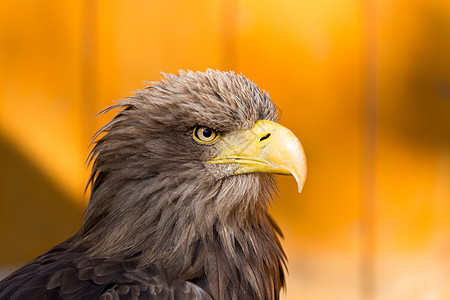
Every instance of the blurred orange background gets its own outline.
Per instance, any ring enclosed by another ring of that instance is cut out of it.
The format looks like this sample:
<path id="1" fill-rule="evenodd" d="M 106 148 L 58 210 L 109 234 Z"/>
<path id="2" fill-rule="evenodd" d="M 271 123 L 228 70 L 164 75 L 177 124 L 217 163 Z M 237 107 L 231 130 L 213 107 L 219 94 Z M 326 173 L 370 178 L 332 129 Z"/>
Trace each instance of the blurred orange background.
<path id="1" fill-rule="evenodd" d="M 289 259 L 288 289 L 282 298 L 311 300 L 322 299 L 406 299 L 450 299 L 450 3 L 446 0 L 362 0 L 271 1 L 241 0 L 148 1 L 140 0 L 39 0 L 6 1 L 0 0 L 0 268 L 3 275 L 72 235 L 80 225 L 87 198 L 82 192 L 89 172 L 85 163 L 91 135 L 113 115 L 94 117 L 97 112 L 144 86 L 143 82 L 159 80 L 162 72 L 171 73 L 183 69 L 203 71 L 207 68 L 236 71 L 255 81 L 281 109 L 281 122 L 295 132 L 304 145 L 308 157 L 309 176 L 303 193 L 298 196 L 293 178 L 279 176 L 280 196 L 270 209 L 285 234 L 284 244 Z"/>

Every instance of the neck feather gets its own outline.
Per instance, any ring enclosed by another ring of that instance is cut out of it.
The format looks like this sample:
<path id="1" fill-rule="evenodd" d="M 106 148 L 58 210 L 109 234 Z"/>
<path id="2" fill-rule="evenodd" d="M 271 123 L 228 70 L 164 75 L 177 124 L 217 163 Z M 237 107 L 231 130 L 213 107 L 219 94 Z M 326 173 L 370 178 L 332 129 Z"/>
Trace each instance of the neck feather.
<path id="1" fill-rule="evenodd" d="M 146 179 L 129 180 L 126 185 L 121 185 L 112 178 L 107 178 L 107 174 L 100 174 L 98 180 L 103 180 L 93 190 L 84 225 L 75 237 L 74 242 L 89 249 L 87 255 L 120 259 L 133 258 L 138 260 L 139 266 L 159 268 L 169 277 L 189 280 L 201 285 L 219 300 L 231 296 L 241 297 L 238 291 L 254 294 L 256 298 L 276 298 L 280 288 L 284 285 L 285 256 L 277 236 L 280 232 L 268 213 L 267 208 L 275 186 L 273 178 L 266 174 L 250 174 L 227 177 L 213 182 L 205 175 L 201 177 L 202 172 L 194 172 L 190 170 L 178 170 L 177 177 L 162 173 Z"/>

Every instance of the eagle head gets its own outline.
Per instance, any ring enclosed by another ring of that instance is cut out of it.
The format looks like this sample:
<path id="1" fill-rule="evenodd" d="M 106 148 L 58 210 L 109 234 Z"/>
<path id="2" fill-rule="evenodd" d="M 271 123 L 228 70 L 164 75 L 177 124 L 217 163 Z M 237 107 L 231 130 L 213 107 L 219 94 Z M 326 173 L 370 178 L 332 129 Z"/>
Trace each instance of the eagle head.
<path id="1" fill-rule="evenodd" d="M 181 278 L 197 283 L 217 298 L 229 293 L 229 286 L 233 284 L 261 299 L 265 293 L 277 294 L 284 281 L 285 256 L 278 239 L 281 233 L 267 211 L 275 186 L 272 174 L 293 174 L 301 191 L 306 175 L 306 162 L 301 144 L 291 131 L 277 123 L 277 110 L 267 94 L 260 90 L 255 83 L 236 73 L 208 70 L 204 72 L 181 72 L 177 75 L 164 75 L 164 79 L 135 92 L 132 96 L 105 110 L 119 109 L 117 115 L 99 131 L 95 145 L 90 155 L 92 170 L 90 179 L 91 193 L 84 224 L 74 239 L 78 246 L 86 247 L 88 255 L 122 259 L 137 259 L 140 266 L 156 268 L 171 278 Z M 218 275 L 223 282 L 217 286 L 210 284 Z"/>

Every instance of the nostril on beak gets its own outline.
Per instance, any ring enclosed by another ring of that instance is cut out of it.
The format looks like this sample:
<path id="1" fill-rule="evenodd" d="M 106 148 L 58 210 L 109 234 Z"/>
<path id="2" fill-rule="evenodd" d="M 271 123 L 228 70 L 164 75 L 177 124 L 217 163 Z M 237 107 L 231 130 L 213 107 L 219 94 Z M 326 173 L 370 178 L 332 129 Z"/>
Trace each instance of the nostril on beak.
<path id="1" fill-rule="evenodd" d="M 261 142 L 269 138 L 271 134 L 269 133 L 265 134 L 260 140 L 260 142 Z"/>

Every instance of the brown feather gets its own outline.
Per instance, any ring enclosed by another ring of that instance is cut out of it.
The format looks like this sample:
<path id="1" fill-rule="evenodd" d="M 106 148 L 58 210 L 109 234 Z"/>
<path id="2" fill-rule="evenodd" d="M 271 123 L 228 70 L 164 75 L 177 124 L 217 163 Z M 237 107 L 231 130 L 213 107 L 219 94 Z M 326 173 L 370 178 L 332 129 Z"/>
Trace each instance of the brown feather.
<path id="1" fill-rule="evenodd" d="M 277 299 L 284 284 L 285 256 L 277 236 L 282 234 L 266 209 L 276 188 L 272 175 L 255 173 L 233 176 L 225 167 L 204 163 L 218 153 L 218 149 L 195 142 L 192 138 L 192 128 L 201 125 L 223 132 L 250 128 L 260 119 L 276 121 L 278 112 L 269 97 L 252 82 L 235 73 L 209 70 L 205 72 L 182 72 L 178 75 L 165 75 L 165 79 L 136 92 L 133 96 L 105 110 L 119 109 L 118 114 L 94 136 L 97 140 L 88 159 L 92 164 L 92 172 L 89 180 L 91 194 L 84 224 L 77 234 L 66 242 L 38 258 L 0 283 L 0 298 L 14 295 L 19 298 L 35 288 L 43 287 L 48 298 L 58 292 L 61 298 L 71 299 L 87 296 L 108 299 L 135 297 L 150 299 L 156 295 L 162 299 Z M 32 286 L 24 283 L 37 276 Z M 24 292 L 15 292 L 20 284 Z M 48 267 L 57 260 L 55 267 Z"/>

